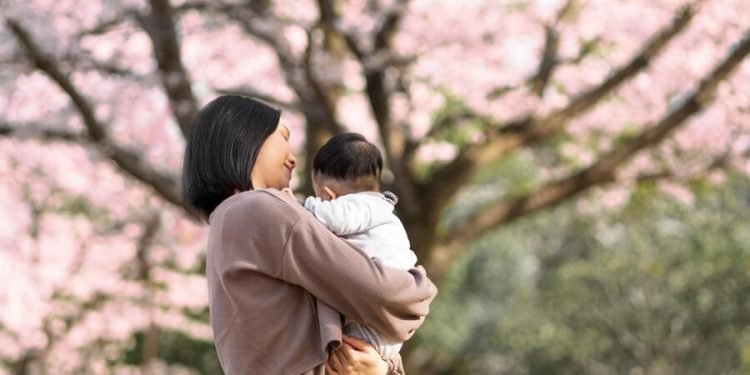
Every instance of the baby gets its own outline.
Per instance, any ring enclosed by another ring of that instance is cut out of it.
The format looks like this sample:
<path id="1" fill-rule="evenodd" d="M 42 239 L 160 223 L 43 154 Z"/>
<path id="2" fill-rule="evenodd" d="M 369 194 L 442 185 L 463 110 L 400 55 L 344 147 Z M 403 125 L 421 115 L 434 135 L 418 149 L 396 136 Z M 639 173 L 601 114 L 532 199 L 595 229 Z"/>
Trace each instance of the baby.
<path id="1" fill-rule="evenodd" d="M 383 164 L 383 159 L 378 149 L 361 135 L 353 132 L 332 137 L 318 152 L 313 162 L 312 181 L 316 197 L 307 197 L 304 207 L 331 231 L 362 250 L 372 258 L 378 258 L 386 266 L 406 270 L 412 268 L 416 263 L 416 255 L 411 250 L 407 234 L 401 222 L 393 213 L 397 198 L 392 192 L 381 193 L 379 182 Z M 344 325 L 344 333 L 367 342 L 374 346 L 386 360 L 398 354 L 402 343 L 386 341 L 370 328 L 346 319 Z"/>

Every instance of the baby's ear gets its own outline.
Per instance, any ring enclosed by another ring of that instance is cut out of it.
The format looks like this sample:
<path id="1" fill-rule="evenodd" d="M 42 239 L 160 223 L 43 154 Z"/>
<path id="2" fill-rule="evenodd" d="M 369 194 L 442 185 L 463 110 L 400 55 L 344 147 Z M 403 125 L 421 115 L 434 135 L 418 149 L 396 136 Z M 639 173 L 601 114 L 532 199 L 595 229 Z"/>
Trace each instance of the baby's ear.
<path id="1" fill-rule="evenodd" d="M 337 194 L 329 187 L 328 186 L 324 186 L 323 188 L 325 193 L 328 195 L 328 199 L 332 200 L 337 198 Z"/>

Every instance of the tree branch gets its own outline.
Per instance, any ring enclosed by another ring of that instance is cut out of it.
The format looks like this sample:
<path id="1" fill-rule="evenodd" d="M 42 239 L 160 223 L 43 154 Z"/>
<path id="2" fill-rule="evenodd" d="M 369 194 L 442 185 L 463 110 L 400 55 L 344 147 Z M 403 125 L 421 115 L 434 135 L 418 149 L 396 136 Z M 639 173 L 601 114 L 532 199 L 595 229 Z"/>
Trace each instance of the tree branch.
<path id="1" fill-rule="evenodd" d="M 317 0 L 320 17 L 320 23 L 329 29 L 329 31 L 343 38 L 349 49 L 359 61 L 365 58 L 365 53 L 363 47 L 361 47 L 355 36 L 349 32 L 340 27 L 340 22 L 332 0 Z"/>
<path id="2" fill-rule="evenodd" d="M 530 78 L 528 83 L 533 93 L 541 98 L 553 74 L 554 70 L 559 62 L 558 56 L 559 42 L 559 34 L 556 29 L 556 25 L 572 11 L 576 6 L 576 0 L 568 0 L 565 4 L 558 12 L 553 24 L 549 25 L 545 25 L 545 40 L 544 47 L 537 70 L 536 74 Z"/>
<path id="3" fill-rule="evenodd" d="M 532 92 L 539 97 L 542 97 L 545 90 L 552 76 L 552 74 L 558 62 L 559 35 L 553 26 L 545 25 L 545 41 L 544 48 L 536 74 L 529 80 L 530 87 Z"/>
<path id="4" fill-rule="evenodd" d="M 192 1 L 188 0 L 183 2 L 183 3 L 174 7 L 175 12 L 179 13 L 183 13 L 190 10 L 204 11 L 211 8 L 212 4 L 207 1 L 200 0 Z"/>
<path id="5" fill-rule="evenodd" d="M 567 107 L 553 113 L 546 118 L 541 120 L 537 130 L 529 133 L 538 137 L 547 135 L 556 130 L 566 121 L 590 109 L 608 94 L 625 82 L 647 67 L 650 63 L 676 35 L 685 30 L 695 14 L 699 1 L 697 1 L 684 7 L 675 18 L 672 24 L 661 31 L 649 40 L 638 54 L 627 64 L 617 70 L 599 85 L 586 91 L 575 97 Z"/>
<path id="6" fill-rule="evenodd" d="M 421 198 L 425 198 L 418 193 L 413 174 L 406 159 L 407 143 L 402 129 L 398 129 L 392 118 L 392 110 L 390 100 L 393 90 L 387 86 L 386 68 L 390 65 L 383 63 L 374 63 L 379 55 L 390 54 L 392 39 L 408 6 L 408 0 L 400 0 L 388 11 L 375 34 L 373 43 L 374 49 L 372 53 L 366 55 L 360 61 L 365 69 L 366 87 L 366 93 L 382 139 L 387 157 L 395 178 L 394 183 L 394 188 L 402 197 L 403 204 L 401 208 L 405 214 L 412 217 L 424 212 L 419 207 L 428 207 Z"/>
<path id="7" fill-rule="evenodd" d="M 622 84 L 642 70 L 651 62 L 677 34 L 684 30 L 694 16 L 697 6 L 703 0 L 699 0 L 683 7 L 670 25 L 663 29 L 650 39 L 639 52 L 628 63 L 614 71 L 607 79 L 573 98 L 569 105 L 542 118 L 537 118 L 531 113 L 526 113 L 500 126 L 495 130 L 490 132 L 484 143 L 464 148 L 453 161 L 438 170 L 433 176 L 431 194 L 437 202 L 447 202 L 455 193 L 475 172 L 478 166 L 516 149 L 536 143 L 560 131 L 567 122 L 593 107 Z"/>
<path id="8" fill-rule="evenodd" d="M 705 178 L 712 172 L 716 170 L 721 170 L 728 169 L 729 165 L 728 155 L 720 155 L 712 160 L 712 162 L 708 164 L 703 168 L 688 175 L 676 172 L 669 167 L 659 171 L 639 174 L 635 177 L 634 181 L 639 184 L 657 181 L 662 181 L 666 180 L 676 182 L 685 182 L 694 181 Z"/>
<path id="9" fill-rule="evenodd" d="M 387 78 L 385 72 L 393 58 L 382 58 L 391 55 L 391 41 L 408 6 L 408 0 L 399 0 L 383 14 L 381 20 L 372 35 L 372 50 L 366 51 L 353 35 L 339 27 L 339 16 L 336 14 L 332 0 L 318 0 L 321 23 L 345 40 L 348 48 L 360 63 L 364 70 L 366 83 L 365 92 L 378 128 L 384 147 L 387 161 L 395 177 L 394 188 L 398 194 L 402 196 L 401 201 L 405 203 L 399 207 L 408 215 L 418 215 L 420 211 L 418 203 L 420 202 L 413 176 L 404 158 L 406 149 L 406 143 L 404 135 L 396 130 L 391 115 L 390 96 L 392 91 L 387 86 Z"/>
<path id="10" fill-rule="evenodd" d="M 444 237 L 449 240 L 444 254 L 438 257 L 440 262 L 452 258 L 460 252 L 463 245 L 502 224 L 547 207 L 553 206 L 594 186 L 615 181 L 617 170 L 628 160 L 638 152 L 659 143 L 672 132 L 684 124 L 689 117 L 706 107 L 711 101 L 718 85 L 728 77 L 750 53 L 750 28 L 739 43 L 733 47 L 731 53 L 714 68 L 698 85 L 693 92 L 666 114 L 663 118 L 634 137 L 621 143 L 589 167 L 566 178 L 549 183 L 523 197 L 510 201 L 502 201 L 491 205 L 472 217 L 462 224 L 451 229 Z M 715 168 L 721 165 L 714 162 L 710 167 Z"/>
<path id="11" fill-rule="evenodd" d="M 182 63 L 180 45 L 176 32 L 172 9 L 168 0 L 150 0 L 151 12 L 148 16 L 138 15 L 136 17 L 141 26 L 151 39 L 161 81 L 170 103 L 170 107 L 185 138 L 190 135 L 193 119 L 198 111 L 198 104 L 193 94 L 189 76 Z"/>
<path id="12" fill-rule="evenodd" d="M 196 218 L 201 217 L 183 202 L 180 184 L 177 176 L 162 173 L 155 170 L 145 163 L 138 154 L 123 148 L 109 139 L 103 125 L 96 119 L 92 106 L 74 86 L 67 76 L 58 68 L 53 59 L 45 55 L 34 41 L 28 31 L 23 28 L 16 20 L 8 19 L 7 24 L 35 66 L 49 76 L 69 97 L 80 114 L 87 132 L 88 137 L 106 157 L 110 158 L 119 168 L 152 188 L 162 197 L 169 202 L 183 208 L 187 213 Z"/>
<path id="13" fill-rule="evenodd" d="M 55 141 L 74 142 L 81 143 L 89 140 L 88 136 L 84 133 L 62 129 L 58 129 L 38 127 L 13 125 L 7 124 L 9 123 L 0 122 L 0 136 L 11 137 L 18 139 L 33 139 L 43 141 Z"/>
<path id="14" fill-rule="evenodd" d="M 297 65 L 295 56 L 287 40 L 283 39 L 283 26 L 280 21 L 273 15 L 266 12 L 260 13 L 252 8 L 238 4 L 225 4 L 221 9 L 223 13 L 236 22 L 249 34 L 254 36 L 269 45 L 276 53 L 280 63 L 284 70 L 292 70 Z M 299 84 L 298 80 L 293 83 Z"/>
<path id="15" fill-rule="evenodd" d="M 343 128 L 336 118 L 336 110 L 337 90 L 336 85 L 326 85 L 321 82 L 316 75 L 313 60 L 313 55 L 323 49 L 322 53 L 328 53 L 331 51 L 325 51 L 326 47 L 317 47 L 313 39 L 312 31 L 308 31 L 308 35 L 307 47 L 300 62 L 301 70 L 311 91 L 306 96 L 302 96 L 303 105 L 303 109 L 311 123 L 322 125 L 332 134 L 337 134 L 343 132 Z M 299 92 L 303 95 L 307 92 Z"/>
<path id="16" fill-rule="evenodd" d="M 128 18 L 137 14 L 137 11 L 134 9 L 124 9 L 115 16 L 109 19 L 105 20 L 90 28 L 81 31 L 76 34 L 76 38 L 79 39 L 85 36 L 98 35 L 102 35 L 107 33 L 124 23 Z"/>
<path id="17" fill-rule="evenodd" d="M 283 36 L 283 22 L 270 13 L 264 11 L 265 7 L 248 7 L 228 4 L 219 9 L 232 20 L 236 22 L 249 34 L 264 42 L 272 48 L 276 54 L 288 85 L 294 90 L 299 99 L 297 106 L 305 115 L 309 122 L 325 126 L 327 130 L 333 133 L 340 133 L 343 128 L 336 118 L 335 106 L 327 96 L 312 71 L 310 59 L 314 49 L 310 33 L 308 29 L 308 45 L 304 55 L 300 58 L 296 58 L 288 42 Z"/>
<path id="18" fill-rule="evenodd" d="M 392 39 L 404 15 L 408 9 L 409 0 L 397 0 L 395 4 L 388 9 L 383 18 L 378 29 L 375 34 L 374 41 L 374 51 L 390 48 Z"/>
<path id="19" fill-rule="evenodd" d="M 122 67 L 113 62 L 115 58 L 107 59 L 110 61 L 99 61 L 90 54 L 83 53 L 77 49 L 74 51 L 70 51 L 58 61 L 58 65 L 64 66 L 62 62 L 73 64 L 76 70 L 90 71 L 93 70 L 106 74 L 127 78 L 137 82 L 151 81 L 151 78 L 143 75 L 139 75 L 126 67 Z M 117 14 L 109 19 L 103 20 L 98 24 L 90 28 L 77 32 L 74 38 L 79 42 L 85 37 L 90 36 L 98 36 L 106 34 L 130 20 L 135 20 L 138 16 L 138 10 L 131 8 L 125 8 Z"/>
<path id="20" fill-rule="evenodd" d="M 80 53 L 74 54 L 70 53 L 58 61 L 61 63 L 63 62 L 72 64 L 77 71 L 97 71 L 109 75 L 127 79 L 139 83 L 151 83 L 152 79 L 151 76 L 141 75 L 127 68 L 119 66 L 115 63 L 110 61 L 98 61 L 91 55 Z"/>
<path id="21" fill-rule="evenodd" d="M 300 104 L 296 102 L 290 102 L 262 92 L 254 88 L 247 86 L 240 86 L 242 87 L 228 88 L 224 89 L 220 88 L 214 88 L 214 91 L 221 94 L 247 96 L 255 98 L 277 107 L 292 111 L 299 111 Z"/>

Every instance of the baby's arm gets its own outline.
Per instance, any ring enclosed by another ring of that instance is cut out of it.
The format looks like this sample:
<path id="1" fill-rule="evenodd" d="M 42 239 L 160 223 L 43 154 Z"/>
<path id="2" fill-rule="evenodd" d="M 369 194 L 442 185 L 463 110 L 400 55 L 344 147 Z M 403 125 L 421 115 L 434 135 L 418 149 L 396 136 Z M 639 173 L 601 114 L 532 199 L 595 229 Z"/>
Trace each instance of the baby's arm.
<path id="1" fill-rule="evenodd" d="M 325 226 L 336 235 L 341 236 L 362 232 L 368 229 L 372 220 L 372 213 L 367 204 L 356 199 L 351 199 L 347 196 L 343 196 L 336 199 L 325 201 L 315 197 L 308 197 L 305 202 L 304 207 L 310 212 Z"/>

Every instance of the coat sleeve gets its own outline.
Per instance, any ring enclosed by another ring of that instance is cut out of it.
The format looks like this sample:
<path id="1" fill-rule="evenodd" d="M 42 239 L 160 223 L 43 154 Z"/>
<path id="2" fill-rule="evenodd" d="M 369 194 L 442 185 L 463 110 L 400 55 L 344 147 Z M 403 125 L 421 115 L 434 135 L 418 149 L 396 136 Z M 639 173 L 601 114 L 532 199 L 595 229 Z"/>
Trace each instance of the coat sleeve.
<path id="1" fill-rule="evenodd" d="M 410 338 L 429 312 L 429 305 L 436 295 L 437 289 L 429 279 L 421 266 L 405 271 L 384 266 L 379 260 L 369 258 L 365 253 L 332 234 L 312 217 L 308 215 L 301 215 L 295 224 L 285 245 L 281 276 L 286 281 L 300 286 L 347 317 L 371 328 L 387 339 L 398 341 L 404 341 Z"/>

